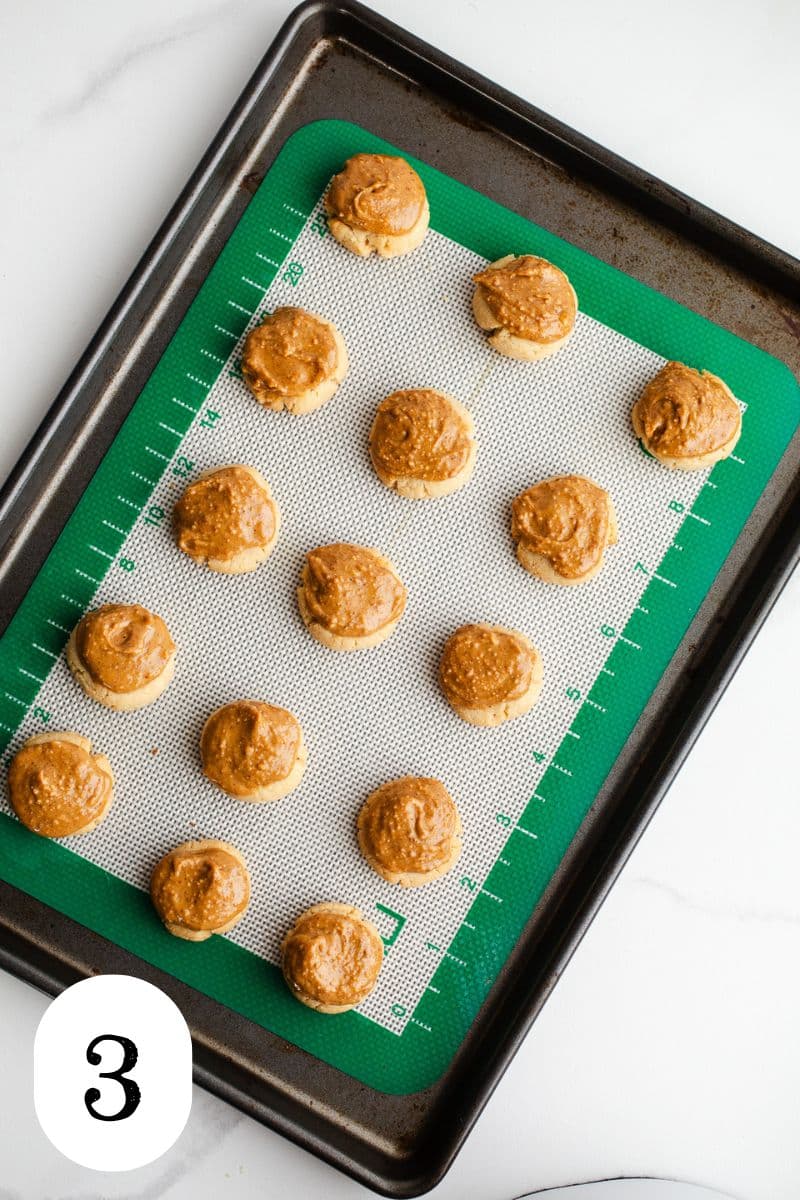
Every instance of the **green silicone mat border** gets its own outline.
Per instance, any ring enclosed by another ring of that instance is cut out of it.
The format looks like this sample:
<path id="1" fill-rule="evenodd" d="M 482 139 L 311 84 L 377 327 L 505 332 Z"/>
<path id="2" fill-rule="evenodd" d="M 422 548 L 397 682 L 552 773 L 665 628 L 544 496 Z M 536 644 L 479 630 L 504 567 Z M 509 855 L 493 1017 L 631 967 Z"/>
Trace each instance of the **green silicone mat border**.
<path id="1" fill-rule="evenodd" d="M 538 253 L 562 266 L 576 286 L 583 311 L 667 358 L 676 358 L 720 374 L 749 408 L 737 455 L 713 469 L 714 488 L 704 488 L 662 563 L 635 564 L 648 578 L 644 600 L 623 631 L 598 630 L 609 639 L 609 657 L 587 696 L 568 686 L 580 740 L 566 736 L 518 823 L 498 811 L 496 820 L 509 829 L 510 864 L 474 883 L 475 897 L 468 919 L 448 948 L 428 946 L 440 959 L 432 983 L 399 1037 L 353 1011 L 330 1019 L 294 1002 L 275 967 L 222 937 L 197 946 L 170 937 L 154 918 L 148 896 L 60 845 L 35 836 L 7 815 L 0 815 L 0 877 L 195 988 L 380 1091 L 403 1095 L 429 1086 L 443 1074 L 768 481 L 800 420 L 800 391 L 788 367 L 761 350 L 409 155 L 421 175 L 429 195 L 432 228 L 490 260 L 512 251 Z M 135 569 L 119 552 L 163 472 L 171 471 L 183 436 L 198 418 L 218 370 L 202 347 L 226 361 L 231 341 L 217 326 L 241 333 L 283 263 L 330 176 L 350 154 L 361 150 L 398 151 L 367 131 L 343 121 L 319 121 L 301 128 L 288 140 L 250 203 L 0 641 L 0 748 L 4 751 L 28 711 L 46 724 L 48 715 L 35 707 L 38 690 L 76 620 L 109 570 Z M 166 463 L 162 473 L 144 444 L 158 448 Z M 632 656 L 629 641 L 645 647 L 646 653 Z M 253 243 L 271 255 L 253 258 Z M 123 475 L 128 495 L 118 498 Z"/>

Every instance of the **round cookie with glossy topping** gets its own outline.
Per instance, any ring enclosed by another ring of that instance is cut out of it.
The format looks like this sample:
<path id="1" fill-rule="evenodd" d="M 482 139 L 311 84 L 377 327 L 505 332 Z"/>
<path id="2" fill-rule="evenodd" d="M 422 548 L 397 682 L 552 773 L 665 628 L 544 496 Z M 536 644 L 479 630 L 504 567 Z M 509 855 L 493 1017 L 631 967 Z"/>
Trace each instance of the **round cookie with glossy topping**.
<path id="1" fill-rule="evenodd" d="M 178 547 L 190 558 L 216 572 L 228 574 L 247 573 L 257 568 L 270 555 L 277 539 L 280 523 L 279 511 L 266 480 L 254 467 L 238 464 L 207 470 L 185 489 L 174 510 L 173 523 Z"/>
<path id="2" fill-rule="evenodd" d="M 447 639 L 439 665 L 439 679 L 444 696 L 458 716 L 472 725 L 494 728 L 508 720 L 525 714 L 535 705 L 541 691 L 543 676 L 541 656 L 528 638 L 518 631 L 483 623 L 463 625 Z"/>
<path id="3" fill-rule="evenodd" d="M 298 605 L 301 616 L 310 634 L 330 650 L 351 651 L 376 647 L 389 637 L 400 621 L 406 604 L 406 590 L 393 565 L 375 549 L 344 543 L 335 543 L 317 548 L 307 553 L 298 591 Z"/>
<path id="4" fill-rule="evenodd" d="M 244 916 L 250 900 L 250 879 L 245 859 L 235 847 L 224 841 L 208 839 L 182 843 L 162 857 L 153 870 L 150 883 L 150 894 L 154 907 L 169 933 L 186 940 L 199 942 L 232 929 Z"/>
<path id="5" fill-rule="evenodd" d="M 616 543 L 618 534 L 615 511 L 609 494 L 592 480 L 578 475 L 564 475 L 550 478 L 534 485 L 516 497 L 512 505 L 511 531 L 520 564 L 530 573 L 547 582 L 569 586 L 587 582 L 602 570 L 605 548 Z"/>
<path id="6" fill-rule="evenodd" d="M 725 383 L 715 375 L 673 361 L 667 363 L 647 385 L 633 407 L 631 416 L 634 432 L 645 450 L 663 464 L 673 469 L 696 470 L 707 468 L 730 455 L 738 442 L 742 426 L 741 411 L 734 395 Z"/>
<path id="7" fill-rule="evenodd" d="M 472 476 L 476 455 L 473 420 L 467 409 L 445 393 L 426 388 L 393 391 L 378 407 L 369 438 L 370 455 L 375 471 L 382 483 L 404 497 L 415 499 L 437 498 L 455 492 L 467 483 Z"/>
<path id="8" fill-rule="evenodd" d="M 73 675 L 86 694 L 107 707 L 121 711 L 132 711 L 150 704 L 160 696 L 173 678 L 176 648 L 163 618 L 137 604 L 106 604 L 97 609 L 86 613 L 71 633 L 66 649 L 66 660 Z"/>
<path id="9" fill-rule="evenodd" d="M 491 264 L 474 276 L 473 312 L 478 325 L 487 333 L 489 342 L 499 353 L 515 359 L 534 361 L 550 356 L 562 348 L 573 332 L 578 310 L 576 294 L 566 274 L 548 260 L 532 255 L 508 255 Z"/>
<path id="10" fill-rule="evenodd" d="M 361 1003 L 374 990 L 383 960 L 383 943 L 375 926 L 363 917 L 359 909 L 345 904 L 329 902 L 313 905 L 301 914 L 284 938 L 281 947 L 281 965 L 284 977 L 291 992 L 302 1003 L 319 1012 L 333 1014 L 345 1012 Z"/>
<path id="11" fill-rule="evenodd" d="M 335 393 L 348 373 L 348 357 L 346 347 L 340 332 L 332 323 L 317 315 L 297 307 L 279 307 L 248 333 L 244 346 L 241 363 L 242 376 L 249 390 L 260 404 L 274 411 L 286 410 L 296 415 L 312 412 L 326 403 Z"/>
<path id="12" fill-rule="evenodd" d="M 105 816 L 113 800 L 114 780 L 111 766 L 106 756 L 92 753 L 90 739 L 73 732 L 49 732 L 30 737 L 12 759 L 8 774 L 9 803 L 20 821 L 33 832 L 49 838 L 61 838 L 89 833 L 98 826 Z"/>
<path id="13" fill-rule="evenodd" d="M 360 153 L 351 157 L 331 182 L 325 198 L 325 208 L 329 228 L 335 239 L 356 255 L 365 256 L 376 253 L 381 257 L 392 257 L 409 253 L 422 242 L 429 224 L 429 208 L 424 186 L 417 173 L 403 157 L 384 154 Z"/>
<path id="14" fill-rule="evenodd" d="M 359 813 L 357 827 L 359 846 L 367 864 L 388 882 L 406 887 L 418 887 L 438 878 L 450 870 L 460 856 L 462 828 L 458 810 L 446 787 L 436 778 L 405 776 L 382 785 L 370 794 Z"/>
<path id="15" fill-rule="evenodd" d="M 258 700 L 240 700 L 225 705 L 214 711 L 206 721 L 201 735 L 200 750 L 203 771 L 207 778 L 229 795 L 253 803 L 261 803 L 277 800 L 287 795 L 299 785 L 306 767 L 307 753 L 300 724 L 293 714 L 282 708 Z"/>

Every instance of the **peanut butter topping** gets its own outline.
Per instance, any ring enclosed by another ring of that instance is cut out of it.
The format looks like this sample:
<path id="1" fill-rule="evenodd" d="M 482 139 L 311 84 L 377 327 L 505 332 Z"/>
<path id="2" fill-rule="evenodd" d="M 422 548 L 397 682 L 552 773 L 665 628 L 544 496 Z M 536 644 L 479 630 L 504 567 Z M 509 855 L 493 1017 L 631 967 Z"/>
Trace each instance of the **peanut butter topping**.
<path id="1" fill-rule="evenodd" d="M 534 653 L 516 633 L 484 624 L 467 624 L 456 630 L 445 645 L 439 668 L 441 686 L 449 702 L 456 707 L 467 709 L 485 708 L 518 699 L 526 693 L 531 685 L 534 663 Z"/>
<path id="2" fill-rule="evenodd" d="M 308 553 L 302 575 L 302 590 L 310 619 L 334 634 L 343 637 L 362 637 L 376 632 L 402 615 L 406 600 L 406 588 L 375 550 L 350 544 L 338 543 L 320 547 Z"/>
<path id="3" fill-rule="evenodd" d="M 250 472 L 244 466 L 228 466 L 220 469 L 188 486 L 175 507 L 174 520 L 179 548 L 194 559 L 227 561 L 245 550 L 267 547 L 274 534 L 276 526 L 275 509 L 272 501 Z"/>
<path id="4" fill-rule="evenodd" d="M 348 159 L 343 169 L 331 182 L 325 201 L 328 216 L 339 220 L 352 228 L 375 234 L 400 235 L 407 233 L 414 227 L 424 212 L 426 193 L 420 177 L 407 161 L 400 157 L 381 154 L 360 153 Z"/>
<path id="5" fill-rule="evenodd" d="M 552 343 L 566 336 L 574 328 L 577 312 L 575 295 L 566 275 L 558 267 L 544 259 L 529 254 L 512 259 L 501 266 L 490 266 L 474 276 L 480 294 L 497 322 L 497 326 L 519 337 L 544 344 Z"/>
<path id="6" fill-rule="evenodd" d="M 285 939 L 282 948 L 282 970 L 290 988 L 318 1004 L 328 1006 L 354 1005 L 365 999 L 374 988 L 383 959 L 383 945 L 377 934 L 354 909 L 345 913 L 320 905 L 302 915 Z"/>
<path id="7" fill-rule="evenodd" d="M 600 487 L 582 476 L 568 475 L 551 478 L 532 486 L 515 498 L 512 507 L 511 536 L 531 551 L 547 558 L 556 573 L 566 578 L 578 578 L 592 569 L 601 558 L 611 536 L 610 510 L 608 494 Z"/>
<path id="8" fill-rule="evenodd" d="M 392 481 L 403 478 L 430 481 L 450 479 L 464 468 L 469 458 L 472 442 L 469 430 L 461 414 L 447 396 L 430 389 L 408 389 L 394 392 L 379 404 L 370 435 L 370 454 L 376 470 L 384 480 Z"/>
<path id="9" fill-rule="evenodd" d="M 250 894 L 250 884 L 248 872 L 243 862 L 228 850 L 199 843 L 177 848 L 164 856 L 154 868 L 150 887 L 152 900 L 159 915 L 166 924 L 181 926 L 194 931 L 214 931 L 225 926 L 243 913 L 248 906 Z"/>
<path id="10" fill-rule="evenodd" d="M 241 369 L 246 384 L 258 399 L 268 404 L 271 399 L 301 396 L 317 387 L 331 377 L 336 369 L 338 353 L 335 338 L 330 326 L 312 314 L 298 307 L 280 307 L 249 333 L 244 344 Z"/>
<path id="11" fill-rule="evenodd" d="M 258 789 L 285 779 L 294 767 L 302 744 L 301 726 L 288 710 L 259 701 L 243 700 L 226 705 L 212 714 L 206 723 L 201 736 L 201 758 L 205 775 L 230 795 L 242 797 L 250 795 Z"/>
<path id="12" fill-rule="evenodd" d="M 95 682 L 115 693 L 131 693 L 160 676 L 175 650 L 175 645 L 162 618 L 139 605 L 107 604 L 83 616 L 75 631 L 75 645 L 81 662 Z"/>
<path id="13" fill-rule="evenodd" d="M 648 384 L 634 407 L 634 422 L 637 434 L 653 454 L 669 458 L 689 458 L 702 456 L 718 450 L 736 436 L 740 421 L 740 410 L 725 386 L 713 375 L 699 371 L 677 362 L 668 362 Z"/>
<path id="14" fill-rule="evenodd" d="M 358 827 L 360 844 L 364 853 L 386 871 L 402 873 L 432 873 L 450 865 L 459 838 L 460 824 L 456 806 L 443 784 L 438 779 L 408 776 L 385 784 L 370 795 L 359 815 Z"/>
<path id="15" fill-rule="evenodd" d="M 98 765 L 95 756 L 81 746 L 69 741 L 50 740 L 23 746 L 14 757 L 9 769 L 8 782 L 10 803 L 22 823 L 38 834 L 54 838 L 67 837 L 83 829 L 101 815 L 107 804 L 113 786 L 111 776 Z"/>

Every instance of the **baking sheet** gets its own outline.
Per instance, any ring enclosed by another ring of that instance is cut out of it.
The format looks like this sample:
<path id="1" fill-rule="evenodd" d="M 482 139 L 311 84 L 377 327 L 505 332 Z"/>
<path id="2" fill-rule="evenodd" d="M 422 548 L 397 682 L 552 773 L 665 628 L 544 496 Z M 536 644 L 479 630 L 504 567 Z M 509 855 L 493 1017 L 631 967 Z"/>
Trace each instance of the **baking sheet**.
<path id="1" fill-rule="evenodd" d="M 133 599 L 163 614 L 180 646 L 176 679 L 157 705 L 131 716 L 109 712 L 83 698 L 49 641 L 33 643 L 35 668 L 18 663 L 10 701 L 27 708 L 26 687 L 37 693 L 12 745 L 43 726 L 79 728 L 110 756 L 118 778 L 117 801 L 101 828 L 68 848 L 113 877 L 142 889 L 157 857 L 186 837 L 222 836 L 242 849 L 252 870 L 253 900 L 246 918 L 225 940 L 264 964 L 263 979 L 249 962 L 248 987 L 232 1001 L 219 978 L 244 961 L 190 946 L 192 983 L 378 1087 L 404 1091 L 423 1084 L 449 1059 L 473 1011 L 595 797 L 598 770 L 641 711 L 670 645 L 677 644 L 697 603 L 688 592 L 713 576 L 796 417 L 796 400 L 777 362 L 466 189 L 420 164 L 431 197 L 434 228 L 414 255 L 390 262 L 354 259 L 328 237 L 318 211 L 322 185 L 347 154 L 377 144 L 372 135 L 337 121 L 297 134 L 263 184 L 207 286 L 203 321 L 187 319 L 175 376 L 150 380 L 148 404 L 139 407 L 135 466 L 128 423 L 115 444 L 120 471 L 97 478 L 87 494 L 81 556 L 73 545 L 40 608 L 42 621 L 63 635 L 87 604 Z M 534 365 L 504 360 L 489 348 L 470 317 L 471 277 L 489 257 L 528 250 L 546 254 L 569 271 L 584 305 L 658 346 L 681 343 L 686 360 L 720 371 L 750 403 L 739 454 L 710 473 L 670 473 L 643 454 L 629 429 L 630 404 L 665 356 L 583 311 L 570 344 L 553 359 Z M 472 409 L 479 447 L 475 478 L 460 494 L 434 502 L 405 501 L 381 486 L 368 463 L 367 436 L 376 405 L 390 390 L 427 385 L 449 391 Z M 378 987 L 358 1013 L 330 1022 L 293 1004 L 289 1027 L 273 1006 L 285 1001 L 274 965 L 281 936 L 301 908 L 324 898 L 357 903 L 376 921 L 389 946 Z M 396 634 L 376 651 L 335 656 L 308 637 L 296 612 L 295 590 L 305 550 L 333 539 L 376 545 L 393 559 L 410 592 L 407 611 Z M 508 531 L 510 501 L 519 490 L 548 474 L 586 473 L 612 493 L 621 535 L 600 577 L 584 588 L 558 590 L 530 578 L 515 562 Z M 355 848 L 355 815 L 376 784 L 406 772 L 442 777 L 460 807 L 465 829 L 463 858 L 447 878 L 415 892 L 395 889 L 366 869 Z M 253 576 L 216 577 L 186 560 L 173 546 L 168 515 L 186 480 L 212 465 L 249 461 L 267 476 L 284 517 L 278 547 Z M 351 374 L 332 402 L 304 419 L 262 411 L 236 376 L 242 334 L 262 313 L 284 303 L 301 304 L 334 320 L 350 348 Z M 201 776 L 197 754 L 200 728 L 213 707 L 245 695 L 287 706 L 302 720 L 310 762 L 301 789 L 275 805 L 253 807 L 225 797 Z M 436 664 L 447 634 L 466 620 L 489 620 L 525 630 L 542 652 L 546 685 L 534 713 L 495 731 L 469 728 L 451 713 L 436 687 Z M 130 937 L 152 962 L 173 951 L 182 978 L 187 948 L 170 948 L 153 915 L 132 903 Z M 367 1031 L 371 1025 L 403 1039 L 400 1066 Z M 475 241 L 502 239 L 481 255 Z"/>

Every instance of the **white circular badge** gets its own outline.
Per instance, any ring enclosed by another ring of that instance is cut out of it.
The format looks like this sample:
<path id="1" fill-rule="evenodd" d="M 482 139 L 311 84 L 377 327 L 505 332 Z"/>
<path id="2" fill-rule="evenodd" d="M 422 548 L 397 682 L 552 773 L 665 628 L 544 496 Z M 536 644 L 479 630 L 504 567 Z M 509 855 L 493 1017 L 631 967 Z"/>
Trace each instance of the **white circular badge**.
<path id="1" fill-rule="evenodd" d="M 72 985 L 51 1003 L 39 1023 L 34 1042 L 34 1099 L 36 1114 L 43 1131 L 56 1148 L 79 1165 L 101 1171 L 123 1171 L 146 1165 L 164 1154 L 177 1139 L 188 1121 L 192 1097 L 192 1053 L 189 1029 L 179 1009 L 161 990 L 144 980 L 122 975 L 99 975 Z"/>

